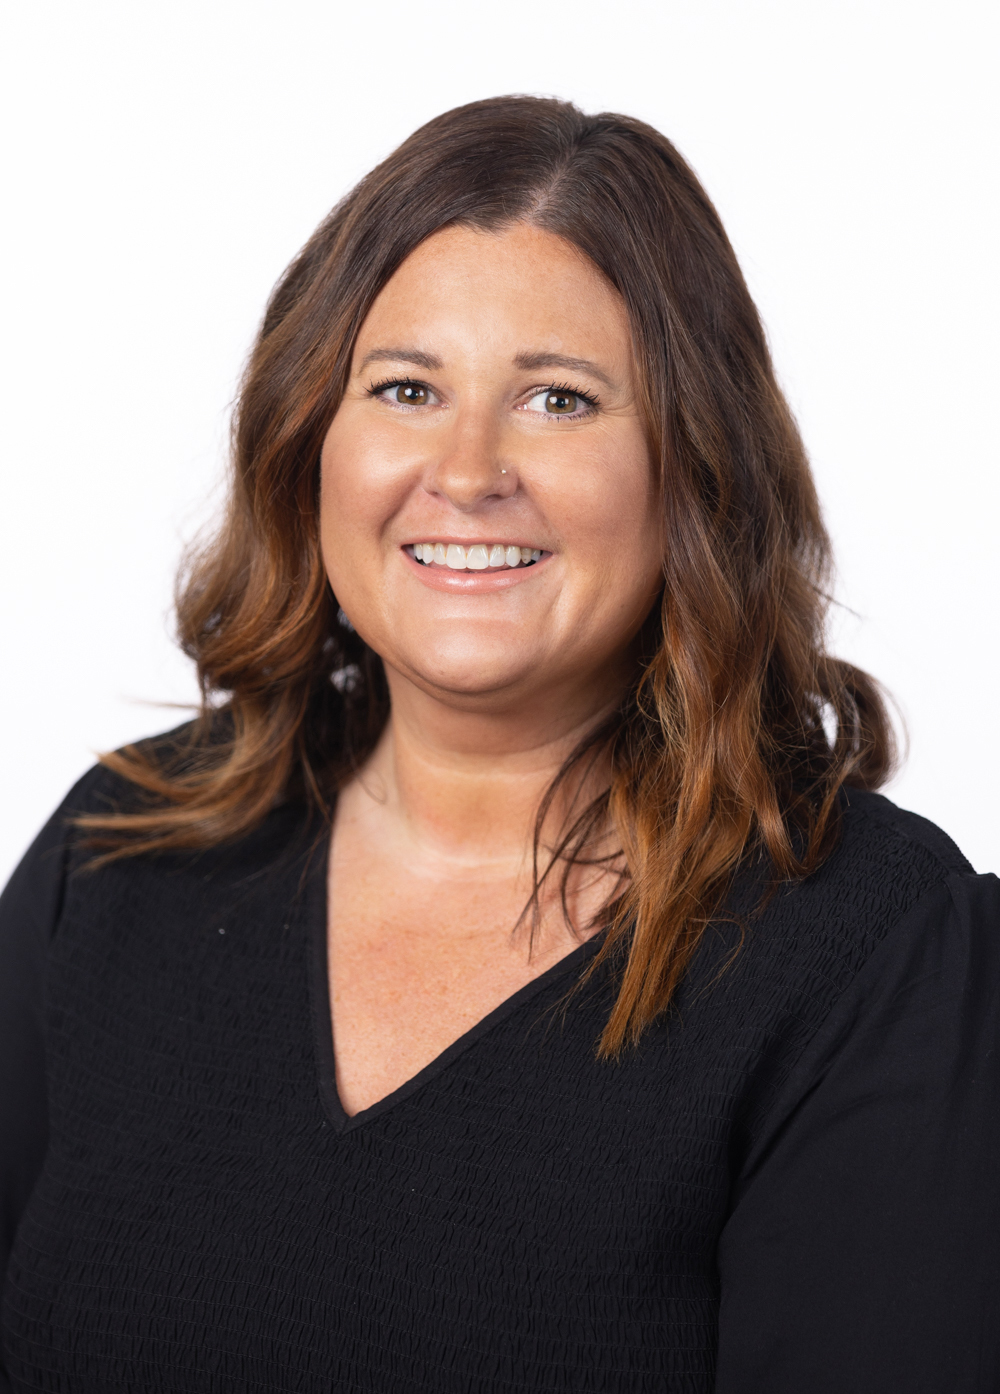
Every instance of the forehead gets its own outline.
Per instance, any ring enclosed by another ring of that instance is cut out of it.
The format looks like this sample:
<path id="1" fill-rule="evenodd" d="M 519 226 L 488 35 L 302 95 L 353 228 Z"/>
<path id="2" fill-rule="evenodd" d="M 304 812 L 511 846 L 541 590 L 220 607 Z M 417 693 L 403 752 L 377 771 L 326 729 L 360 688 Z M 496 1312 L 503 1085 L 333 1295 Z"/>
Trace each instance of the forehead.
<path id="1" fill-rule="evenodd" d="M 431 235 L 408 256 L 377 297 L 359 334 L 358 349 L 363 352 L 373 343 L 453 340 L 506 353 L 546 348 L 554 352 L 614 359 L 630 358 L 630 333 L 623 300 L 595 265 L 578 249 L 557 234 L 522 223 L 492 233 L 455 225 Z M 434 351 L 447 346 L 436 342 Z"/>

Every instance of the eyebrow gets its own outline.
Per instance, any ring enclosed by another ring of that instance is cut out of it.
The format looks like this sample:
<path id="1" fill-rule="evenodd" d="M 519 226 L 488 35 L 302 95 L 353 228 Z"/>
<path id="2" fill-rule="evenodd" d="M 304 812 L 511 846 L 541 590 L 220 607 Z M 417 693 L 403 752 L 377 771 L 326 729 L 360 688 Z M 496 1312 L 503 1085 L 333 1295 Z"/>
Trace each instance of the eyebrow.
<path id="1" fill-rule="evenodd" d="M 521 370 L 534 371 L 550 367 L 590 374 L 611 389 L 613 384 L 606 374 L 590 360 L 549 352 L 523 352 L 516 355 L 514 365 Z M 404 347 L 377 347 L 367 353 L 359 366 L 360 370 L 375 362 L 405 362 L 429 371 L 440 370 L 443 365 L 439 358 L 414 348 Z"/>
<path id="2" fill-rule="evenodd" d="M 373 349 L 367 353 L 359 366 L 360 370 L 371 363 L 381 361 L 406 362 L 430 371 L 439 370 L 443 367 L 441 360 L 434 356 L 412 348 L 390 347 L 381 347 Z"/>
<path id="3" fill-rule="evenodd" d="M 539 370 L 549 367 L 557 367 L 571 371 L 589 374 L 596 378 L 610 389 L 614 385 L 609 377 L 590 360 L 547 352 L 519 353 L 514 360 L 516 368 L 527 370 Z"/>

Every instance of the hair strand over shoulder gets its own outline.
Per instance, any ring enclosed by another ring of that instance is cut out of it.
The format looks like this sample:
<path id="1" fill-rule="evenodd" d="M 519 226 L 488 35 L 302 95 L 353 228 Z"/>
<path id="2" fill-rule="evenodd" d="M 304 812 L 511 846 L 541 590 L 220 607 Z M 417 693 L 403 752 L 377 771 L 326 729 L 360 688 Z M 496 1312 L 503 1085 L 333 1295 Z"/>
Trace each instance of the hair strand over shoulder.
<path id="1" fill-rule="evenodd" d="M 344 390 L 356 335 L 376 296 L 408 254 L 433 232 L 456 223 L 491 231 L 525 220 L 565 238 L 588 256 L 623 298 L 629 316 L 648 437 L 659 472 L 665 538 L 662 597 L 643 634 L 644 662 L 620 710 L 563 769 L 562 781 L 599 747 L 610 758 L 611 784 L 576 820 L 539 872 L 540 812 L 536 830 L 536 887 L 560 865 L 564 874 L 610 826 L 626 868 L 605 917 L 606 933 L 597 961 L 620 964 L 620 988 L 599 1049 L 615 1056 L 669 1005 L 708 921 L 719 912 L 738 866 L 765 858 L 774 883 L 811 874 L 838 838 L 841 787 L 875 788 L 891 770 L 895 749 L 883 698 L 872 678 L 825 652 L 830 551 L 800 434 L 775 380 L 763 328 L 717 214 L 693 173 L 666 138 L 637 120 L 614 114 L 585 115 L 568 102 L 507 96 L 451 110 L 417 131 L 333 209 L 274 290 L 245 375 L 234 424 L 232 490 L 222 529 L 182 573 L 177 606 L 180 643 L 197 665 L 204 701 L 202 715 L 175 740 L 134 745 L 103 759 L 147 798 L 133 809 L 79 820 L 105 857 L 206 846 L 246 834 L 281 800 L 301 799 L 329 819 L 337 791 L 370 754 L 388 719 L 388 692 L 379 657 L 339 617 L 319 553 L 319 450 Z"/>

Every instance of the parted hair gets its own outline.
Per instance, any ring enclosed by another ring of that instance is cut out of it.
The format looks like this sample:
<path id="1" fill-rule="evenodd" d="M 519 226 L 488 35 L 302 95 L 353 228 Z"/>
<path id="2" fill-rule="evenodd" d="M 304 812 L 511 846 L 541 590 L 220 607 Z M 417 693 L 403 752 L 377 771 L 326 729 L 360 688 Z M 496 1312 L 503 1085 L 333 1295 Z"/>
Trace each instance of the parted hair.
<path id="1" fill-rule="evenodd" d="M 565 877 L 610 830 L 623 874 L 603 915 L 605 935 L 598 959 L 618 965 L 617 998 L 598 1048 L 614 1056 L 668 1006 L 705 928 L 722 905 L 737 869 L 751 860 L 767 867 L 771 885 L 812 874 L 838 839 L 842 787 L 875 788 L 892 768 L 894 741 L 880 689 L 869 676 L 825 651 L 831 552 L 799 431 L 775 378 L 763 328 L 720 220 L 693 172 L 666 138 L 639 120 L 616 114 L 587 115 L 559 100 L 511 95 L 458 107 L 423 125 L 336 206 L 281 277 L 270 300 L 244 376 L 234 417 L 231 489 L 219 532 L 188 556 L 177 583 L 179 642 L 198 667 L 203 711 L 174 741 L 140 743 L 102 758 L 146 796 L 133 808 L 79 820 L 106 857 L 200 848 L 240 837 L 283 801 L 298 798 L 329 819 L 337 792 L 372 752 L 390 713 L 382 661 L 340 617 L 321 557 L 318 522 L 320 450 L 347 383 L 356 335 L 376 296 L 406 257 L 427 237 L 450 224 L 496 231 L 520 220 L 555 233 L 585 253 L 622 296 L 630 323 L 641 409 L 658 478 L 664 540 L 662 596 L 646 622 L 635 680 L 615 714 L 574 753 L 550 790 L 536 820 L 534 915 L 546 877 Z M 543 849 L 542 828 L 557 788 L 600 755 L 611 782 Z"/>

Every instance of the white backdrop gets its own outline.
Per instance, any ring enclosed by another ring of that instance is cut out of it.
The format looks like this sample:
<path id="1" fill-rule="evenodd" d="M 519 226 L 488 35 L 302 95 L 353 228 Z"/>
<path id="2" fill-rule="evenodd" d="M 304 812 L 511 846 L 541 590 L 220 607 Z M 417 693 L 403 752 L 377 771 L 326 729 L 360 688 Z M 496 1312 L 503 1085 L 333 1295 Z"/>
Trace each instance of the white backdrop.
<path id="1" fill-rule="evenodd" d="M 629 111 L 662 129 L 691 161 L 720 209 L 769 329 L 780 375 L 805 432 L 840 562 L 837 651 L 876 672 L 895 694 L 910 730 L 911 756 L 890 795 L 942 823 L 981 870 L 1000 864 L 1000 755 L 996 738 L 998 575 L 995 398 L 998 323 L 995 166 L 996 56 L 986 0 L 696 0 L 540 6 L 523 0 L 371 6 L 301 0 L 176 0 L 159 6 L 127 0 L 25 0 L 8 14 L 1 81 L 9 153 L 5 168 L 3 388 L 0 879 L 95 751 L 179 722 L 184 714 L 149 704 L 192 700 L 193 676 L 169 640 L 171 577 L 182 541 L 210 516 L 219 494 L 228 409 L 240 367 L 271 284 L 331 204 L 421 121 L 460 102 L 510 91 L 559 94 L 588 109 Z"/>

